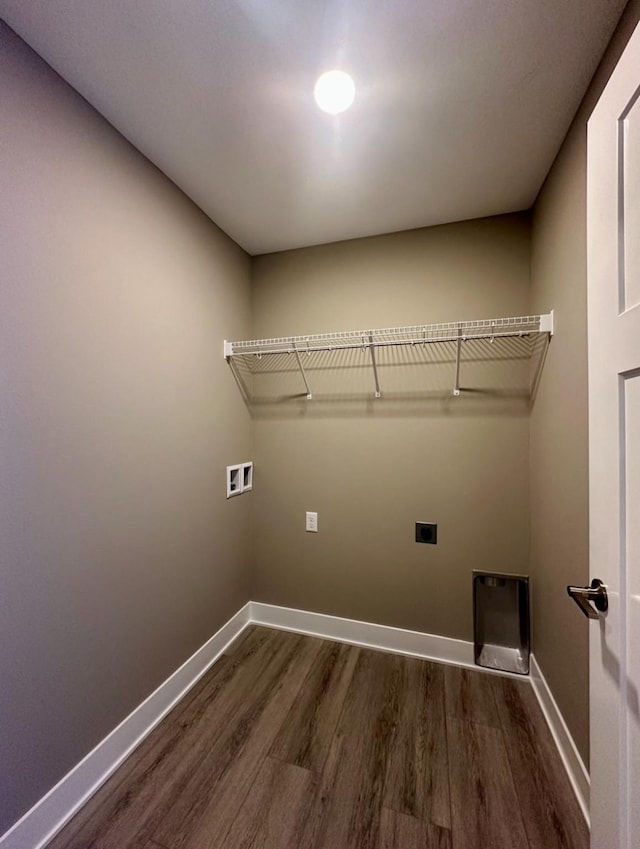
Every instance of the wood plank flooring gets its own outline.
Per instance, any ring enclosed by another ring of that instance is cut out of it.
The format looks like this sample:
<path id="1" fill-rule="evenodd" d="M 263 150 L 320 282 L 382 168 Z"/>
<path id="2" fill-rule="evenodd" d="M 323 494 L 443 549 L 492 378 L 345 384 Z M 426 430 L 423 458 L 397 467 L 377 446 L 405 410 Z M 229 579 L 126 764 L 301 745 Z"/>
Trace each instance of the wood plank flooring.
<path id="1" fill-rule="evenodd" d="M 526 682 L 264 628 L 251 626 L 49 845 L 49 849 L 395 849 L 588 849 L 589 834 L 531 687 Z"/>

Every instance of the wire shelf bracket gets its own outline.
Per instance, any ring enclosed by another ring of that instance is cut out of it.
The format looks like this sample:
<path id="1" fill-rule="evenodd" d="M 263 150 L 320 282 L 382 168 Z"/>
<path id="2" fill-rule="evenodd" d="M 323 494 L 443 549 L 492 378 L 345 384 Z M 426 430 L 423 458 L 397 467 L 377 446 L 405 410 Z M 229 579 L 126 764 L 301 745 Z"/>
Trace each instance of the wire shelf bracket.
<path id="1" fill-rule="evenodd" d="M 305 371 L 302 364 L 296 341 L 292 339 L 293 348 L 301 375 L 306 389 L 306 396 L 307 400 L 312 400 L 313 395 L 308 382 Z"/>
<path id="2" fill-rule="evenodd" d="M 460 396 L 460 371 L 461 351 L 463 338 L 461 329 L 459 327 L 456 345 L 456 367 L 455 380 L 453 392 L 454 396 Z"/>
<path id="3" fill-rule="evenodd" d="M 381 392 L 375 350 L 383 347 L 452 342 L 456 344 L 456 362 L 453 395 L 460 396 L 460 374 L 462 347 L 466 341 L 484 339 L 490 342 L 497 338 L 522 337 L 545 333 L 549 341 L 554 333 L 554 312 L 547 314 L 399 327 L 353 331 L 346 331 L 302 336 L 280 337 L 231 342 L 224 340 L 224 357 L 230 365 L 235 358 L 250 358 L 281 354 L 294 354 L 305 387 L 307 400 L 312 400 L 313 396 L 300 356 L 301 351 L 307 354 L 315 352 L 362 348 L 369 351 L 374 380 L 376 398 L 381 398 Z"/>

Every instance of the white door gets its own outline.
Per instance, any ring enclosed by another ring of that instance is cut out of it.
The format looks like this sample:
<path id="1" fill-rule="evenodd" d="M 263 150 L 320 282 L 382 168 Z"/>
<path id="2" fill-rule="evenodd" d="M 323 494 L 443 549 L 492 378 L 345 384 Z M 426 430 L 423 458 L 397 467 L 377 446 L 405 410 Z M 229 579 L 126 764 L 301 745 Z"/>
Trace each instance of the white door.
<path id="1" fill-rule="evenodd" d="M 640 845 L 640 26 L 633 35 L 588 123 L 588 252 L 590 492 L 590 575 L 603 580 L 608 592 L 609 609 L 590 621 L 591 791 L 592 849 L 638 849 Z"/>

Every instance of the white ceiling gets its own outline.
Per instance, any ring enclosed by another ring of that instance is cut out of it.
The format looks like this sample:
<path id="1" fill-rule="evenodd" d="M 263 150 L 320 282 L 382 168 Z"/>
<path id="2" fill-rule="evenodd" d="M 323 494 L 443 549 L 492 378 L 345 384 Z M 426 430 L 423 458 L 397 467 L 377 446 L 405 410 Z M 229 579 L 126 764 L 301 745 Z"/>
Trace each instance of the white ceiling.
<path id="1" fill-rule="evenodd" d="M 477 217 L 528 208 L 535 198 L 623 8 L 625 0 L 183 0 L 0 0 L 0 13 L 7 23 L 237 242 L 254 254 Z M 353 109 L 337 117 L 320 112 L 313 101 L 312 88 L 319 73 L 334 66 L 350 71 L 358 89 Z"/>

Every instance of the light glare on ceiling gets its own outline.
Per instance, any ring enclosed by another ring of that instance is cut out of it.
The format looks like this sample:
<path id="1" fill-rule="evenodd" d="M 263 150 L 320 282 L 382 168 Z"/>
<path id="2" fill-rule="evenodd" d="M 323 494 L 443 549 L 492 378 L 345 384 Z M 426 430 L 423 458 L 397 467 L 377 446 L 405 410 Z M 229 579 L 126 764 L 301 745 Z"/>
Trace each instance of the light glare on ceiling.
<path id="1" fill-rule="evenodd" d="M 315 100 L 320 109 L 331 114 L 338 114 L 349 108 L 353 103 L 355 95 L 355 84 L 350 75 L 343 71 L 337 70 L 324 72 L 318 79 L 314 89 Z"/>

